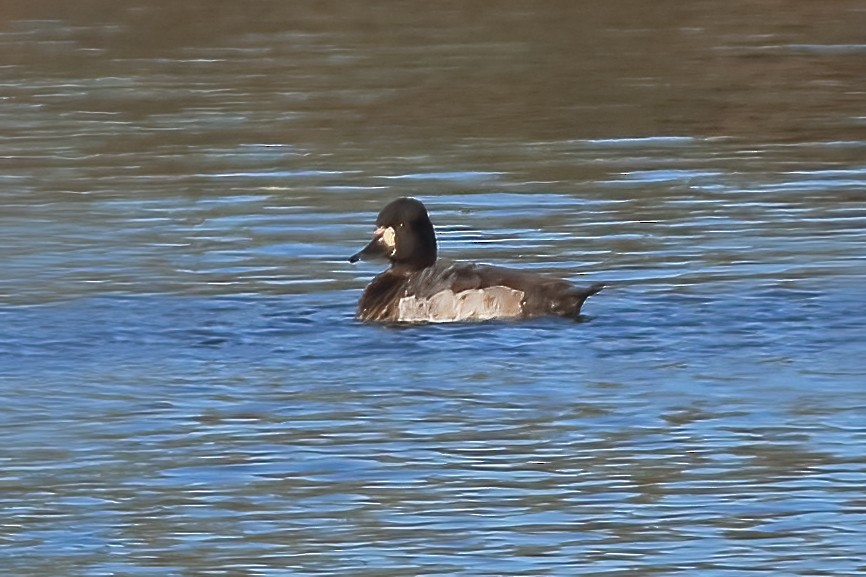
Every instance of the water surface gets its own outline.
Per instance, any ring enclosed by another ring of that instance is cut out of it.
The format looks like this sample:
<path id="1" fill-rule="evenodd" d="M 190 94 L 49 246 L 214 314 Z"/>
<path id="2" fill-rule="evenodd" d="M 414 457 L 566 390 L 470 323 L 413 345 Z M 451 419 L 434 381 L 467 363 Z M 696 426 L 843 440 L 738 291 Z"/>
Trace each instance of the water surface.
<path id="1" fill-rule="evenodd" d="M 866 570 L 866 369 L 863 295 L 866 264 L 865 12 L 859 2 L 764 2 L 546 3 L 487 2 L 483 8 L 454 3 L 106 3 L 78 3 L 6 1 L 0 20 L 0 427 L 0 565 L 9 575 L 377 575 L 862 575 Z M 606 282 L 609 287 L 586 303 L 584 319 L 381 328 L 353 321 L 355 302 L 380 265 L 345 261 L 367 241 L 378 209 L 400 194 L 418 196 L 429 206 L 444 255 L 547 272 L 579 283 Z"/>

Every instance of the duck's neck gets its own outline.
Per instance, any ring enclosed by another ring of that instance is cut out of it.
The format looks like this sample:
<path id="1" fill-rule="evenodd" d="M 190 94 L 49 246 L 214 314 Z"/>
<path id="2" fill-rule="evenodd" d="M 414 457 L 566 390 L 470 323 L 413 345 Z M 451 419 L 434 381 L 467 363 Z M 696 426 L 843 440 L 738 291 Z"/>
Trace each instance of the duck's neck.
<path id="1" fill-rule="evenodd" d="M 425 269 L 435 264 L 437 259 L 437 245 L 432 224 L 428 227 L 420 229 L 417 237 L 410 235 L 406 238 L 398 239 L 397 248 L 391 259 L 391 270 L 394 274 L 405 276 Z"/>
<path id="2" fill-rule="evenodd" d="M 391 273 L 398 276 L 408 276 L 425 269 L 436 263 L 435 254 L 433 259 L 429 261 L 419 262 L 412 262 L 414 263 L 392 261 L 390 269 Z"/>

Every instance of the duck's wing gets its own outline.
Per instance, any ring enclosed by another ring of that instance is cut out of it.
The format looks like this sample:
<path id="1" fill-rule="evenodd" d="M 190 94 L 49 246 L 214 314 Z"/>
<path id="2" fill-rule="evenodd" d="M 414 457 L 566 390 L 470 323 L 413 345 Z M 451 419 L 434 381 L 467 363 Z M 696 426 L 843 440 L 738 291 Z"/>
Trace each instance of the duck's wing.
<path id="1" fill-rule="evenodd" d="M 521 293 L 521 316 L 535 316 L 545 314 L 554 314 L 571 317 L 577 317 L 585 300 L 602 289 L 604 285 L 600 282 L 586 287 L 578 287 L 567 281 L 550 277 L 534 272 L 484 264 L 466 263 L 453 263 L 448 276 L 451 280 L 450 288 L 457 293 L 467 290 L 479 289 L 484 290 L 496 289 L 502 287 Z"/>

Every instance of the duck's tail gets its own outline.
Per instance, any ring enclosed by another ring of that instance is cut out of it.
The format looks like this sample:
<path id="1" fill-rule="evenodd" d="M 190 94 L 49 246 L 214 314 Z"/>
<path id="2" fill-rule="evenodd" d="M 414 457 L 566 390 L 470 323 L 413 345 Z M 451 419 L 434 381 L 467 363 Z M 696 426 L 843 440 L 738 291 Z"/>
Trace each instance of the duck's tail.
<path id="1" fill-rule="evenodd" d="M 587 287 L 576 287 L 570 292 L 567 306 L 563 308 L 563 316 L 570 317 L 576 319 L 580 316 L 582 306 L 589 297 L 599 292 L 605 287 L 604 283 L 594 283 Z"/>

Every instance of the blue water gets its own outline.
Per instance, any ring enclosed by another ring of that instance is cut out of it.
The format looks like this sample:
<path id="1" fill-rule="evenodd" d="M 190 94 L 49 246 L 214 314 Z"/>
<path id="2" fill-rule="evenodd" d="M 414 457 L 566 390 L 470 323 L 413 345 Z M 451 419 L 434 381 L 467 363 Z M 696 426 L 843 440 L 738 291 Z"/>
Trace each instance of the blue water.
<path id="1" fill-rule="evenodd" d="M 0 437 L 0 573 L 19 576 L 498 575 L 861 575 L 866 573 L 866 309 L 862 306 L 866 260 L 866 143 L 861 132 L 863 79 L 855 11 L 752 15 L 702 2 L 670 13 L 627 2 L 600 12 L 505 6 L 483 17 L 452 9 L 394 4 L 392 11 L 262 3 L 265 14 L 195 2 L 177 6 L 55 7 L 49 18 L 33 5 L 13 2 L 0 25 L 0 127 Z M 520 322 L 384 327 L 354 321 L 356 299 L 382 264 L 345 262 L 369 238 L 379 208 L 401 194 L 420 197 L 430 209 L 444 256 L 534 270 L 606 289 L 586 302 L 580 323 L 551 317 Z"/>
<path id="2" fill-rule="evenodd" d="M 615 290 L 593 302 L 594 316 L 579 324 L 559 320 L 383 329 L 352 322 L 349 290 L 281 297 L 104 297 L 5 312 L 4 326 L 15 330 L 17 346 L 4 342 L 4 357 L 17 361 L 4 371 L 4 495 L 7 566 L 14 574 L 114 574 L 183 573 L 186 567 L 227 575 L 237 566 L 254 573 L 406 572 L 472 574 L 605 574 L 651 566 L 660 571 L 810 573 L 820 549 L 839 574 L 862 572 L 864 449 L 862 374 L 866 368 L 855 339 L 862 326 L 844 318 L 845 304 L 827 294 L 780 286 L 745 296 Z M 717 310 L 736 310 L 720 320 Z"/>

